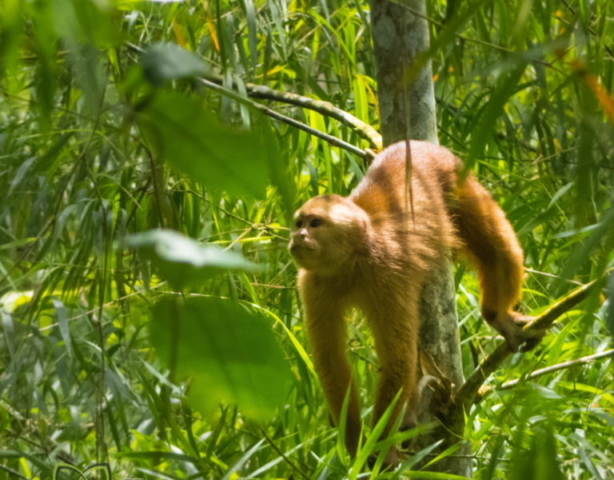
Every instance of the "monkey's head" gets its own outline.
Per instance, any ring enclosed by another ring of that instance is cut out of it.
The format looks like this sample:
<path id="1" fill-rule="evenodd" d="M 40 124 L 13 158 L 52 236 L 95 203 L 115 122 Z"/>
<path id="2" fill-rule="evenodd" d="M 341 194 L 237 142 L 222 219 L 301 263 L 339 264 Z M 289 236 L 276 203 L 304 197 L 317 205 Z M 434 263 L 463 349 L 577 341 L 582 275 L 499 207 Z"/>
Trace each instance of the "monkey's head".
<path id="1" fill-rule="evenodd" d="M 303 269 L 317 273 L 328 275 L 332 275 L 343 272 L 355 260 L 367 250 L 367 233 L 369 225 L 369 218 L 366 212 L 351 201 L 338 195 L 323 195 L 312 198 L 308 201 L 294 213 L 289 249 L 297 264 Z"/>

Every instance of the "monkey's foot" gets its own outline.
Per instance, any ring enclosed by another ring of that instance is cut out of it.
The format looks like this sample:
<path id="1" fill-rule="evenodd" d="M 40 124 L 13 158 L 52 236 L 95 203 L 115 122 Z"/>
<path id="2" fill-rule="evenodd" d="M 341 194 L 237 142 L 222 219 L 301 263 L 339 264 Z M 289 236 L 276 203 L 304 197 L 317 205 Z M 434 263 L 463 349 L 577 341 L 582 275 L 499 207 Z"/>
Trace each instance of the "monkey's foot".
<path id="1" fill-rule="evenodd" d="M 520 330 L 523 340 L 520 350 L 523 352 L 528 352 L 537 346 L 543 338 L 546 332 L 545 330 L 531 330 L 533 331 L 525 330 L 523 327 L 533 321 L 535 317 L 523 315 L 517 312 L 512 312 L 511 316 L 514 324 L 520 326 Z"/>
<path id="2" fill-rule="evenodd" d="M 523 315 L 517 312 L 511 312 L 499 315 L 493 320 L 488 322 L 503 336 L 510 351 L 515 352 L 520 350 L 524 352 L 532 350 L 541 340 L 545 334 L 545 331 L 535 330 L 532 331 L 526 330 L 523 327 L 532 321 L 534 317 Z M 486 321 L 490 319 L 485 315 Z"/>

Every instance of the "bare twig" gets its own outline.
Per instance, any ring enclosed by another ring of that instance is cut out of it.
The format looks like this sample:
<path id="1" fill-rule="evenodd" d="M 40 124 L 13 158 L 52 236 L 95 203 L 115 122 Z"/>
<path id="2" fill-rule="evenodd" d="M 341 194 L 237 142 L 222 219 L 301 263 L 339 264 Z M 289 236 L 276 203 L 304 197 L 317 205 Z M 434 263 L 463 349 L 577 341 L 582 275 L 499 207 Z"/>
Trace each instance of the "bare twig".
<path id="1" fill-rule="evenodd" d="M 521 382 L 539 377 L 549 373 L 569 368 L 578 365 L 586 364 L 599 359 L 614 357 L 614 348 L 597 354 L 582 357 L 564 362 L 537 370 L 522 378 L 506 382 L 496 387 L 485 387 L 479 390 L 479 394 L 482 398 L 486 395 L 494 390 L 504 390 L 513 388 Z"/>
<path id="2" fill-rule="evenodd" d="M 489 375 L 493 373 L 512 352 L 508 348 L 506 344 L 502 342 L 491 354 L 486 357 L 464 383 L 458 391 L 456 397 L 457 403 L 467 409 L 474 403 L 478 397 L 478 393 L 482 385 Z M 598 281 L 593 281 L 576 289 L 554 304 L 548 309 L 524 327 L 525 330 L 532 331 L 544 330 L 550 327 L 556 319 L 568 311 L 589 296 L 597 285 Z"/>

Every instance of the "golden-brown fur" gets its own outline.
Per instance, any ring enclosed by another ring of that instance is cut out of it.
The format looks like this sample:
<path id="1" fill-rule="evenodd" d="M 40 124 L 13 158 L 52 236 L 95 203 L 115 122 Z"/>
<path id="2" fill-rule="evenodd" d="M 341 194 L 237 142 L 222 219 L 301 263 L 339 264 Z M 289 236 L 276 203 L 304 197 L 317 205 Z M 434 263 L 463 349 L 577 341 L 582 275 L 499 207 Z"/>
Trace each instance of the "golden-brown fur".
<path id="1" fill-rule="evenodd" d="M 299 267 L 298 284 L 316 367 L 334 420 L 338 422 L 346 392 L 350 392 L 346 429 L 346 443 L 351 455 L 355 454 L 360 434 L 360 410 L 345 351 L 346 333 L 343 315 L 350 307 L 357 307 L 364 313 L 372 330 L 381 368 L 374 412 L 374 423 L 379 419 L 397 393 L 402 392 L 394 414 L 407 405 L 406 424 L 415 421 L 418 347 L 418 300 L 422 287 L 434 265 L 455 250 L 462 250 L 477 264 L 482 288 L 482 312 L 487 321 L 504 336 L 510 348 L 515 351 L 525 338 L 519 325 L 524 319 L 512 309 L 520 297 L 523 269 L 523 255 L 515 235 L 504 214 L 488 193 L 470 174 L 461 178 L 461 162 L 447 149 L 427 143 L 411 141 L 412 212 L 407 213 L 406 168 L 406 141 L 390 146 L 376 158 L 361 182 L 348 198 L 335 195 L 318 196 L 305 203 L 296 213 L 289 248 Z"/>

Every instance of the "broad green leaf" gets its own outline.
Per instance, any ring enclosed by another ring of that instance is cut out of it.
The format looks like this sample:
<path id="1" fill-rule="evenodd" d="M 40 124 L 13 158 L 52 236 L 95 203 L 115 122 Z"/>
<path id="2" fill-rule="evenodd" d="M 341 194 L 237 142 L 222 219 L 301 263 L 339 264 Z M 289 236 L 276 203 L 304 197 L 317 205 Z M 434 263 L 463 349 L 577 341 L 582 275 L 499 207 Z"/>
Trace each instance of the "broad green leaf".
<path id="1" fill-rule="evenodd" d="M 211 245 L 203 245 L 198 242 L 175 231 L 160 229 L 129 236 L 126 240 L 129 247 L 141 249 L 150 257 L 154 266 L 158 268 L 160 275 L 178 289 L 184 286 L 201 282 L 216 275 L 229 271 L 258 271 L 262 268 L 235 252 L 223 250 L 219 247 Z"/>
<path id="2" fill-rule="evenodd" d="M 164 159 L 174 168 L 183 172 L 196 181 L 202 182 L 205 186 L 237 195 L 262 196 L 268 183 L 269 169 L 266 152 L 268 148 L 261 135 L 249 131 L 244 131 L 221 124 L 202 101 L 176 94 L 158 94 L 150 100 L 140 113 L 141 125 L 150 140 Z"/>
<path id="3" fill-rule="evenodd" d="M 184 49 L 178 45 L 169 43 L 170 44 L 155 44 L 146 48 L 140 60 L 142 66 L 146 77 L 154 86 L 160 86 L 166 81 L 189 77 L 199 75 L 206 75 L 209 71 L 209 69 L 202 59 L 196 55 Z"/>
<path id="4" fill-rule="evenodd" d="M 203 412 L 210 414 L 220 402 L 237 403 L 244 414 L 255 419 L 265 420 L 286 398 L 290 377 L 289 365 L 273 334 L 270 324 L 262 312 L 237 302 L 214 297 L 204 298 L 166 298 L 157 303 L 153 310 L 150 330 L 152 343 L 163 362 L 180 378 L 191 377 L 192 381 L 189 398 L 192 405 Z"/>

